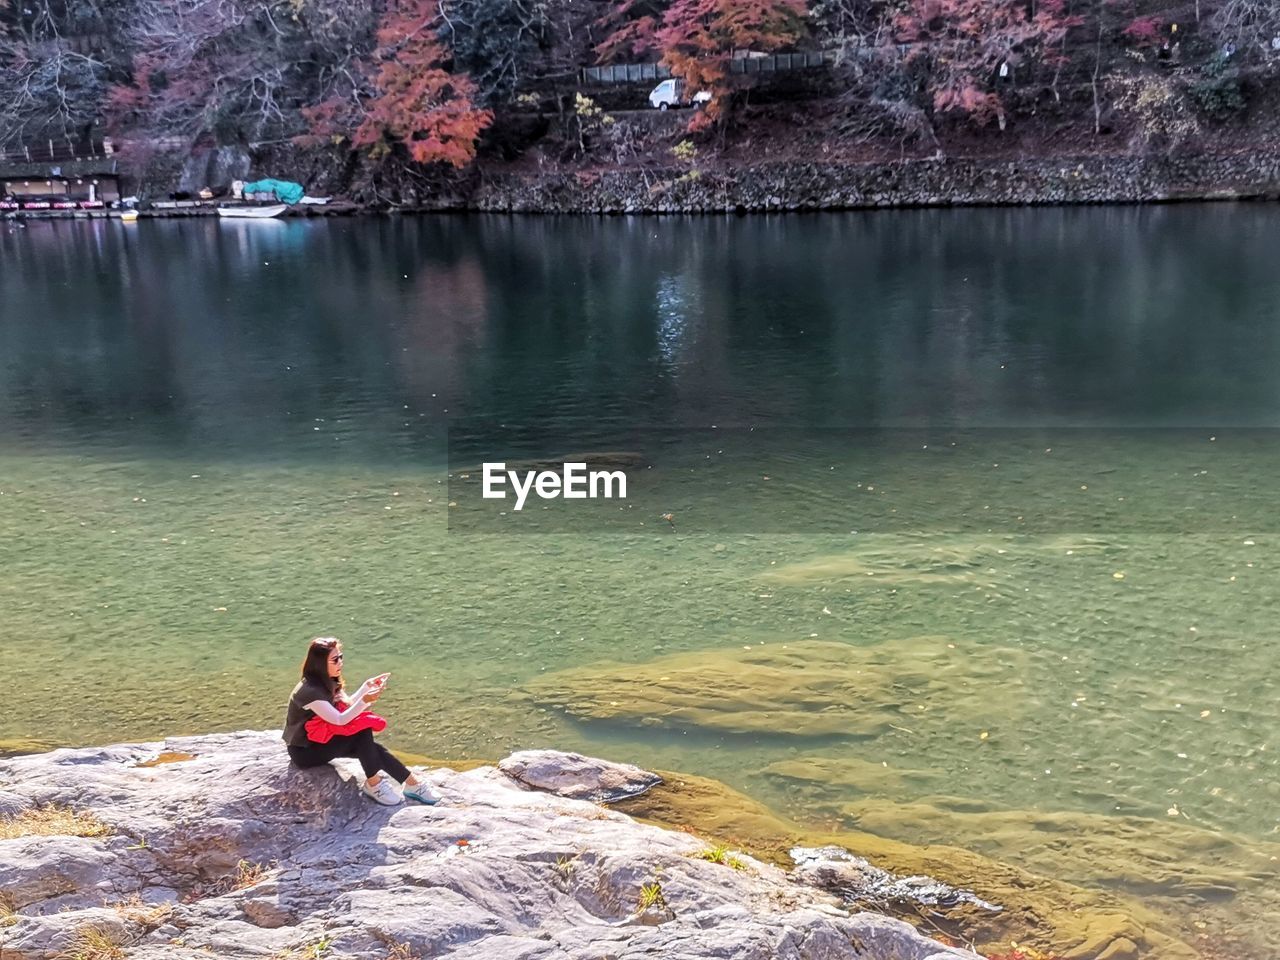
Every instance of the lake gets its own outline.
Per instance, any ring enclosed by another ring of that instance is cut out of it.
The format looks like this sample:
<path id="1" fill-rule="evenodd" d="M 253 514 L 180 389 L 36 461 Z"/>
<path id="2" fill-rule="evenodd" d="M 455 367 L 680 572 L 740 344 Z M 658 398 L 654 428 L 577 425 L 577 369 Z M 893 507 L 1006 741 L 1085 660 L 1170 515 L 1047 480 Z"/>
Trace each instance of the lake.
<path id="1" fill-rule="evenodd" d="M 342 636 L 354 681 L 390 669 L 388 742 L 420 756 L 495 759 L 518 747 L 553 746 L 719 779 L 802 825 L 851 827 L 914 844 L 952 843 L 1054 878 L 1152 905 L 1205 956 L 1267 959 L 1280 951 L 1280 672 L 1276 469 L 1280 467 L 1280 208 L 1226 204 L 1117 208 L 879 212 L 747 218 L 525 218 L 454 216 L 344 220 L 0 223 L 0 670 L 10 689 L 0 749 L 34 749 L 277 725 L 309 636 Z M 534 503 L 520 513 L 477 498 L 472 468 L 481 461 L 605 451 L 630 466 L 629 501 Z"/>

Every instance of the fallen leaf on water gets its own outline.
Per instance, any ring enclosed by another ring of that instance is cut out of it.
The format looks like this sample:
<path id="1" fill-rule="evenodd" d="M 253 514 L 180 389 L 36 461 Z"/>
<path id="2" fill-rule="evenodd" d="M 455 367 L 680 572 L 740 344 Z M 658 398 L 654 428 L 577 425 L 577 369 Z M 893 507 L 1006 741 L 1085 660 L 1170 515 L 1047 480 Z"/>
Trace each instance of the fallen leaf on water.
<path id="1" fill-rule="evenodd" d="M 980 734 L 980 740 L 986 741 L 989 737 L 989 731 L 982 731 Z"/>
<path id="2" fill-rule="evenodd" d="M 1206 709 L 1200 712 L 1200 717 L 1205 718 L 1210 717 L 1211 711 Z"/>
<path id="3" fill-rule="evenodd" d="M 1167 809 L 1167 815 L 1171 817 L 1176 817 L 1180 815 L 1180 811 L 1176 804 Z"/>
<path id="4" fill-rule="evenodd" d="M 1124 572 L 1118 571 L 1112 574 L 1114 580 L 1122 580 L 1126 578 Z"/>

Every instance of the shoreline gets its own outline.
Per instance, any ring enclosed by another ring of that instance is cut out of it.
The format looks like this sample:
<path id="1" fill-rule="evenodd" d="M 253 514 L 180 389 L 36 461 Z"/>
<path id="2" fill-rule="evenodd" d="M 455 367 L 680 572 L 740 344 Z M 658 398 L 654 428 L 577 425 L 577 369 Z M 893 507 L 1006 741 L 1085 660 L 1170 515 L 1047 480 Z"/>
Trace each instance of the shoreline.
<path id="1" fill-rule="evenodd" d="M 1261 152 L 1157 156 L 1113 155 L 1069 155 L 1012 159 L 997 157 L 953 157 L 909 158 L 886 161 L 774 161 L 749 164 L 669 165 L 658 167 L 557 168 L 530 173 L 503 166 L 481 166 L 466 180 L 396 205 L 345 201 L 286 210 L 285 218 L 440 213 L 518 213 L 536 215 L 658 215 L 829 212 L 878 209 L 1124 205 L 1280 199 L 1280 155 Z M 139 220 L 215 216 L 220 200 L 168 201 L 139 210 Z M 4 213 L 3 220 L 119 219 L 120 209 L 96 210 L 15 210 Z"/>
<path id="2" fill-rule="evenodd" d="M 548 750 L 513 754 L 496 767 L 418 770 L 443 799 L 438 806 L 380 806 L 359 795 L 356 767 L 349 762 L 305 771 L 290 767 L 276 729 L 185 737 L 0 759 L 0 960 L 51 960 L 69 955 L 177 960 L 200 957 L 321 957 L 331 960 L 485 960 L 498 955 L 527 960 L 592 960 L 601 956 L 702 960 L 709 957 L 803 960 L 982 960 L 976 954 L 918 931 L 908 923 L 859 908 L 799 870 L 790 873 L 685 833 L 646 825 L 601 803 L 651 789 L 656 775 L 628 766 Z M 842 870 L 845 864 L 814 851 L 815 866 Z"/>
<path id="3" fill-rule="evenodd" d="M 651 873 L 665 883 L 691 858 L 697 866 L 698 903 L 720 902 L 719 883 L 765 883 L 771 904 L 785 890 L 805 890 L 843 905 L 845 916 L 895 923 L 894 950 L 849 954 L 865 960 L 948 960 L 980 954 L 1003 957 L 1013 942 L 1054 960 L 1202 959 L 1218 955 L 1191 947 L 1170 917 L 1133 899 L 1033 873 L 961 847 L 904 843 L 851 828 L 828 832 L 800 825 L 718 781 L 690 774 L 646 770 L 551 750 L 514 754 L 497 764 L 480 761 L 437 762 L 402 753 L 445 799 L 441 806 L 380 808 L 358 796 L 354 763 L 301 772 L 288 765 L 276 731 L 242 731 L 1 757 L 0 776 L 0 879 L 9 895 L 0 914 L 0 960 L 52 960 L 67 937 L 67 926 L 102 920 L 102 890 L 135 909 L 185 911 L 185 932 L 208 922 L 211 948 L 238 912 L 248 916 L 239 937 L 257 928 L 307 928 L 313 919 L 284 888 L 310 869 L 306 848 L 343 824 L 359 826 L 343 871 L 364 876 L 392 868 L 398 857 L 366 860 L 379 847 L 434 864 L 441 858 L 440 837 L 463 837 L 474 850 L 502 849 L 514 829 L 523 837 L 506 870 L 568 856 L 565 837 L 553 834 L 565 817 L 605 822 L 612 836 L 604 847 L 578 846 L 573 859 L 621 858 L 625 886 Z M 46 809 L 109 827 L 106 832 L 23 840 L 11 827 L 26 812 Z M 224 889 L 246 862 L 258 865 L 272 895 L 270 904 L 248 904 L 254 891 Z M 662 928 L 683 914 L 673 907 L 671 916 L 632 917 L 623 925 Z M 489 908 L 502 891 L 466 888 L 467 899 Z M 680 943 L 700 936 L 715 909 L 678 934 Z M 361 882 L 358 892 L 376 906 L 387 884 Z M 909 899 L 895 900 L 863 886 L 877 878 Z M 410 818 L 410 831 L 385 842 L 393 818 Z M 667 844 L 681 850 L 656 867 L 647 861 Z M 946 899 L 922 906 L 909 897 L 942 890 Z M 774 923 L 751 908 L 736 923 Z M 131 955 L 185 960 L 186 954 L 148 951 Z M 333 955 L 380 959 L 380 954 L 355 949 Z M 807 910 L 805 894 L 782 913 Z M 324 924 L 351 924 L 351 916 L 325 917 Z M 122 877 L 114 874 L 113 857 L 127 859 Z M 896 953 L 904 936 L 913 945 L 910 953 Z M 323 857 L 332 859 L 334 842 L 325 839 Z M 806 855 L 820 858 L 816 868 L 803 865 Z M 631 909 L 612 907 L 621 923 Z M 400 907 L 430 910 L 416 901 Z M 471 882 L 487 885 L 487 872 Z"/>

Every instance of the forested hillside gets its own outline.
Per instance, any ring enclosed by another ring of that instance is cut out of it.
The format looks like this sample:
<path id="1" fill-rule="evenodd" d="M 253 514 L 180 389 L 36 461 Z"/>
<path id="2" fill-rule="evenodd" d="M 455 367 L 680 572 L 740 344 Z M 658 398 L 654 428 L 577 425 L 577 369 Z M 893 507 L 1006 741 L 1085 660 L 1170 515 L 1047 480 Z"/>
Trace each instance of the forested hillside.
<path id="1" fill-rule="evenodd" d="M 26 144 L 111 138 L 128 162 L 142 166 L 155 154 L 230 144 L 248 150 L 319 150 L 369 177 L 389 171 L 436 177 L 481 161 L 621 166 L 653 159 L 926 155 L 959 152 L 1143 152 L 1251 147 L 1270 142 L 1280 94 L 1280 3 L 1270 0 L 495 0 L 0 0 L 0 148 L 11 153 Z M 642 111 L 653 82 L 593 87 L 581 70 L 595 64 L 659 62 L 710 101 L 657 122 Z M 825 53 L 822 68 L 772 75 L 731 70 L 733 60 L 789 50 Z"/>

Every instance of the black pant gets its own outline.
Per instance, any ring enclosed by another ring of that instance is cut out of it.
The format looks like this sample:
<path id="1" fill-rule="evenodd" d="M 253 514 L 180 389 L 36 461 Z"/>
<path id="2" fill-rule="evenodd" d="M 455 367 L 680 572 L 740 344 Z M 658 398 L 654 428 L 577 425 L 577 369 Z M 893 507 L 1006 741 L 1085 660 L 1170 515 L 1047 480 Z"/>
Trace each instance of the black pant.
<path id="1" fill-rule="evenodd" d="M 289 745 L 287 749 L 291 759 L 298 767 L 305 768 L 319 766 L 339 757 L 353 757 L 358 759 L 366 777 L 371 777 L 383 770 L 399 782 L 404 782 L 410 775 L 408 768 L 389 751 L 375 740 L 371 731 L 367 729 L 352 736 L 335 736 L 326 744 L 313 743 L 302 746 Z"/>

